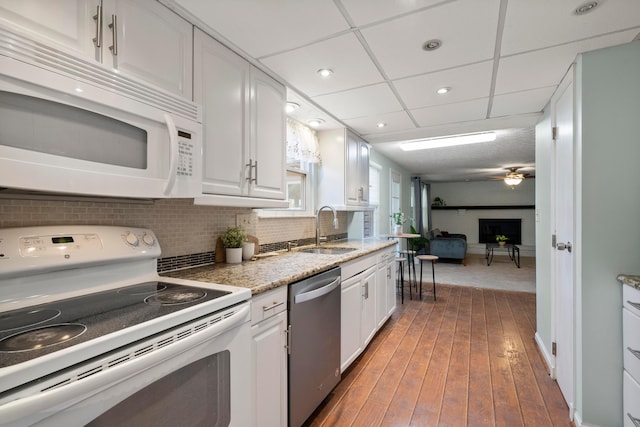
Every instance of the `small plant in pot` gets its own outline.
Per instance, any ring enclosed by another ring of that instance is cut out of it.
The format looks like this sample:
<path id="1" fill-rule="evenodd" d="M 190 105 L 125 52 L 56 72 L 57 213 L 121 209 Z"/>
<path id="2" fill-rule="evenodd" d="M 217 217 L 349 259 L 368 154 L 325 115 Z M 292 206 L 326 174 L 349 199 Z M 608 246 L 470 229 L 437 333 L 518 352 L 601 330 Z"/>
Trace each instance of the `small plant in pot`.
<path id="1" fill-rule="evenodd" d="M 230 227 L 222 234 L 221 239 L 225 248 L 226 262 L 229 263 L 242 263 L 242 247 L 247 237 L 243 228 L 238 226 L 239 227 Z"/>
<path id="2" fill-rule="evenodd" d="M 394 227 L 393 230 L 393 234 L 398 235 L 403 233 L 403 225 L 406 221 L 406 217 L 402 211 L 391 214 L 390 217 L 392 219 Z"/>
<path id="3" fill-rule="evenodd" d="M 495 238 L 496 240 L 500 246 L 504 246 L 509 239 L 507 236 L 499 234 L 498 236 L 497 234 Z"/>

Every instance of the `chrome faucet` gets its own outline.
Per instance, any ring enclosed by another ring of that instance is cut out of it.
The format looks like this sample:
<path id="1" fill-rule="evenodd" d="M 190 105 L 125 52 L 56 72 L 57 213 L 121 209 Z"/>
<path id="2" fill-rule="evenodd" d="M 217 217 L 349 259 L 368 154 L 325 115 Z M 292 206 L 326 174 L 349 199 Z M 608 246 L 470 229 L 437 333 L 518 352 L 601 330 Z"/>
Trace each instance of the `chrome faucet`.
<path id="1" fill-rule="evenodd" d="M 320 214 L 322 210 L 326 208 L 331 210 L 333 213 L 333 218 L 334 216 L 333 223 L 334 229 L 338 229 L 339 225 L 338 224 L 337 212 L 336 211 L 332 206 L 326 205 L 321 207 L 320 207 L 317 212 L 316 219 L 316 246 L 320 246 Z"/>

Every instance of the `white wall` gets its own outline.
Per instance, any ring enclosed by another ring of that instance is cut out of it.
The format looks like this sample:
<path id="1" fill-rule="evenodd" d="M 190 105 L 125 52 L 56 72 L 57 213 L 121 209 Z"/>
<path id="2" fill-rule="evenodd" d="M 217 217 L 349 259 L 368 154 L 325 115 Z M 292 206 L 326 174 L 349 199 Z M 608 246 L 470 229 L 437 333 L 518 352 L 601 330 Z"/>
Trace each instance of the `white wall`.
<path id="1" fill-rule="evenodd" d="M 473 209 L 451 210 L 432 210 L 432 217 L 433 227 L 453 233 L 467 234 L 468 253 L 484 254 L 485 245 L 479 243 L 478 226 L 478 219 L 507 218 L 522 219 L 522 235 L 521 256 L 535 256 L 535 209 Z M 432 198 L 437 197 L 444 199 L 447 205 L 451 207 L 455 206 L 520 205 L 535 205 L 535 179 L 527 179 L 518 186 L 512 189 L 500 181 L 437 183 L 431 183 L 431 192 Z"/>

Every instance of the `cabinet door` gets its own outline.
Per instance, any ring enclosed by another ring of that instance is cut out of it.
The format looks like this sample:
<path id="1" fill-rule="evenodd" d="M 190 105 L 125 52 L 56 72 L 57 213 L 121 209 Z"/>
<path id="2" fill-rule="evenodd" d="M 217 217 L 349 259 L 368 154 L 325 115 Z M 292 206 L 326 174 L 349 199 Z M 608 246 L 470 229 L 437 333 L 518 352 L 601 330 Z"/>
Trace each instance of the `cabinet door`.
<path id="1" fill-rule="evenodd" d="M 368 344 L 373 337 L 377 329 L 376 316 L 376 268 L 372 267 L 364 272 L 361 286 L 362 290 L 363 305 L 362 310 L 362 320 L 361 333 L 363 348 Z"/>
<path id="2" fill-rule="evenodd" d="M 387 303 L 388 291 L 387 293 L 388 276 L 388 267 L 386 263 L 378 266 L 376 281 L 376 292 L 375 296 L 376 306 L 376 311 L 375 315 L 376 321 L 376 328 L 379 329 L 384 323 L 388 317 Z"/>
<path id="3" fill-rule="evenodd" d="M 262 427 L 287 427 L 287 358 L 285 333 L 287 326 L 287 313 L 283 312 L 252 327 L 252 334 L 253 340 L 252 345 L 255 383 L 253 388 L 255 404 L 254 425 Z"/>
<path id="4" fill-rule="evenodd" d="M 361 338 L 362 287 L 360 275 L 355 276 L 345 280 L 341 284 L 341 373 L 345 370 L 362 351 Z"/>
<path id="5" fill-rule="evenodd" d="M 0 22 L 25 30 L 46 44 L 62 47 L 79 57 L 95 58 L 97 50 L 93 40 L 97 33 L 97 25 L 93 18 L 97 11 L 101 0 L 49 0 L 45 1 L 39 0 L 3 0 L 0 4 Z"/>
<path id="6" fill-rule="evenodd" d="M 348 205 L 356 205 L 360 204 L 359 189 L 360 188 L 359 181 L 360 177 L 359 168 L 359 141 L 355 135 L 351 132 L 347 130 L 346 137 L 346 151 L 345 174 L 346 178 L 345 183 L 345 203 Z"/>
<path id="7" fill-rule="evenodd" d="M 360 203 L 364 205 L 369 205 L 369 172 L 370 148 L 368 144 L 364 141 L 360 141 L 359 146 L 359 162 L 358 166 L 359 174 L 359 179 Z"/>
<path id="8" fill-rule="evenodd" d="M 251 71 L 251 143 L 250 154 L 253 169 L 251 173 L 252 179 L 249 192 L 250 196 L 276 199 L 284 199 L 286 134 L 285 110 L 286 92 L 284 87 L 267 75 L 252 66 Z"/>
<path id="9" fill-rule="evenodd" d="M 395 311 L 396 305 L 396 273 L 397 275 L 396 266 L 396 262 L 392 257 L 387 266 L 388 275 L 387 286 L 387 297 L 386 301 L 387 305 L 387 313 L 389 317 Z"/>
<path id="10" fill-rule="evenodd" d="M 203 192 L 209 194 L 242 195 L 248 184 L 246 180 L 248 154 L 246 140 L 248 136 L 249 98 L 249 66 L 246 61 L 204 33 L 196 29 L 194 36 L 194 101 L 202 105 L 204 130 L 203 147 Z"/>
<path id="11" fill-rule="evenodd" d="M 138 77 L 146 82 L 153 84 L 189 99 L 192 99 L 192 25 L 158 2 L 150 0 L 104 0 L 103 19 L 103 63 L 107 66 Z M 111 26 L 116 16 L 116 38 Z M 112 49 L 115 45 L 117 52 Z"/>

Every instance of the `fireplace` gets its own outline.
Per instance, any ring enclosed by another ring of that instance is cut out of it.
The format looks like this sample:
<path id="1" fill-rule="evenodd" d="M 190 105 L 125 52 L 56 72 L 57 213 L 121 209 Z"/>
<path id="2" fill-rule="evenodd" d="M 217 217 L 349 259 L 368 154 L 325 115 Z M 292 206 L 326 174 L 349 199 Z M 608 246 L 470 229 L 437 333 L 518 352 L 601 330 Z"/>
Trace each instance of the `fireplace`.
<path id="1" fill-rule="evenodd" d="M 498 233 L 506 236 L 509 238 L 508 243 L 519 245 L 521 244 L 521 219 L 479 219 L 479 243 L 492 243 L 496 242 L 495 237 Z"/>

